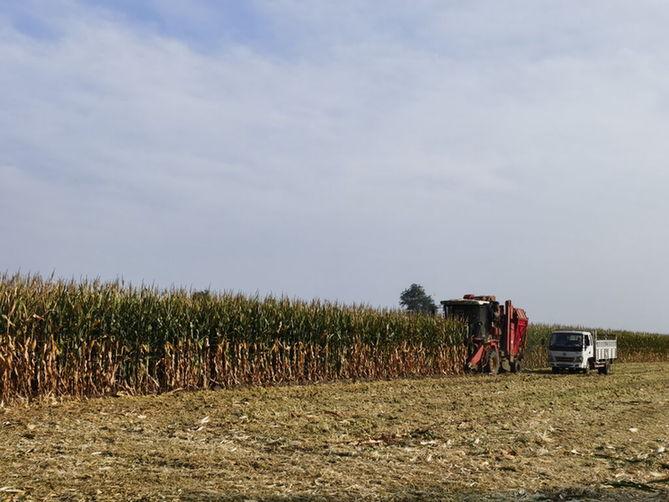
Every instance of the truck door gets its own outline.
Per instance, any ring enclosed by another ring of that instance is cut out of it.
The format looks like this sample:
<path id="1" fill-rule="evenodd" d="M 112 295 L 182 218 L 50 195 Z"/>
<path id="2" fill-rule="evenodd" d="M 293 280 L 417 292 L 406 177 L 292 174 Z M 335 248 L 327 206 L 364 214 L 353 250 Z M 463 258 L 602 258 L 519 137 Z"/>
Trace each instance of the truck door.
<path id="1" fill-rule="evenodd" d="M 586 364 L 594 355 L 594 349 L 592 341 L 592 335 L 584 335 L 584 349 L 583 360 Z"/>

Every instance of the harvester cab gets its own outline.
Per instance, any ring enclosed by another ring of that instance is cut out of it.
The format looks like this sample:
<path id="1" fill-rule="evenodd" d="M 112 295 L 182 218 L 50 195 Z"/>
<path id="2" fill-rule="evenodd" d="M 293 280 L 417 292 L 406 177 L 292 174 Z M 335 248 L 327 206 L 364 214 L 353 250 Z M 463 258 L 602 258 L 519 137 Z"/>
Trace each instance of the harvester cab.
<path id="1" fill-rule="evenodd" d="M 526 343 L 526 332 L 528 320 L 524 310 L 513 307 L 511 301 L 506 301 L 504 305 L 500 305 L 495 296 L 477 296 L 469 294 L 460 299 L 441 301 L 445 317 L 457 318 L 465 322 L 467 329 L 466 337 L 467 353 L 466 370 L 486 372 L 495 374 L 501 369 L 515 372 L 519 371 Z"/>

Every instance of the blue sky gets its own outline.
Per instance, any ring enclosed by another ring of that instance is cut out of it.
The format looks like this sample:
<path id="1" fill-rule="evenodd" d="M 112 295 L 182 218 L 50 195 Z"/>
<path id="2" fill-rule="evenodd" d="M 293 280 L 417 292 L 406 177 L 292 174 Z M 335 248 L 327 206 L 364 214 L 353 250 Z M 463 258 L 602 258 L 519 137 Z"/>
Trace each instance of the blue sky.
<path id="1" fill-rule="evenodd" d="M 669 280 L 664 251 L 667 245 L 669 122 L 668 6 L 659 1 L 387 1 L 210 1 L 94 2 L 9 0 L 0 7 L 0 197 L 1 268 L 72 277 L 124 278 L 133 281 L 392 305 L 410 282 L 421 282 L 438 300 L 470 292 L 498 294 L 526 307 L 532 320 L 669 331 L 669 322 L 660 317 Z"/>

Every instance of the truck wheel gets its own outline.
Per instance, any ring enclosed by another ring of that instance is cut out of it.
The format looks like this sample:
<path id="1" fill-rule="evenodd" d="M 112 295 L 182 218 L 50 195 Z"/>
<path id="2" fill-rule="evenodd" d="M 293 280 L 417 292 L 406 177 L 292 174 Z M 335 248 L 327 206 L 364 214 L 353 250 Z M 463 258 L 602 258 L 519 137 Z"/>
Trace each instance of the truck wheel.
<path id="1" fill-rule="evenodd" d="M 492 375 L 496 375 L 499 371 L 500 363 L 500 359 L 499 352 L 496 348 L 488 352 L 487 361 L 487 365 L 486 363 L 487 371 Z"/>
<path id="2" fill-rule="evenodd" d="M 557 374 L 560 373 L 560 368 L 556 367 L 552 367 L 551 370 L 553 374 Z"/>
<path id="3" fill-rule="evenodd" d="M 519 373 L 522 369 L 521 363 L 520 360 L 515 360 L 511 365 L 511 371 L 514 373 Z"/>
<path id="4" fill-rule="evenodd" d="M 607 361 L 604 366 L 603 369 L 602 373 L 606 375 L 610 374 L 611 372 L 611 363 Z"/>

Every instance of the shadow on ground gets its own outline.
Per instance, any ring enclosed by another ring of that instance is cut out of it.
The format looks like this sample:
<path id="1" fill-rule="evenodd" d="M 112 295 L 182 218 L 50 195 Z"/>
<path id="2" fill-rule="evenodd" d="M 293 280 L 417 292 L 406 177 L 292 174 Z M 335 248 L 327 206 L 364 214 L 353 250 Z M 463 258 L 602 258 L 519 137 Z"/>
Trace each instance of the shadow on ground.
<path id="1" fill-rule="evenodd" d="M 574 487 L 530 493 L 520 490 L 496 493 L 475 491 L 467 492 L 447 492 L 441 485 L 423 490 L 410 489 L 392 494 L 379 500 L 398 501 L 433 501 L 437 500 L 470 502 L 479 501 L 563 501 L 568 500 L 577 501 L 612 501 L 617 502 L 638 500 L 655 501 L 669 501 L 669 489 L 665 486 L 635 483 L 611 482 L 611 484 L 596 488 Z M 259 502 L 327 502 L 364 500 L 354 494 L 345 496 L 341 494 L 329 495 L 296 494 L 291 496 L 266 496 L 250 494 L 225 494 L 206 492 L 186 492 L 181 494 L 180 500 L 197 501 L 247 502 L 251 500 Z M 669 483 L 668 479 L 660 482 Z"/>
<path id="2" fill-rule="evenodd" d="M 531 374 L 543 374 L 541 375 L 548 374 L 553 374 L 551 369 L 549 368 L 540 368 L 538 369 L 524 369 L 523 368 L 522 373 Z"/>

